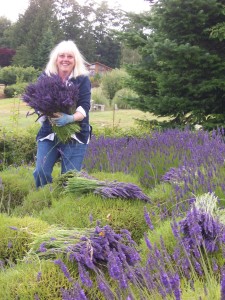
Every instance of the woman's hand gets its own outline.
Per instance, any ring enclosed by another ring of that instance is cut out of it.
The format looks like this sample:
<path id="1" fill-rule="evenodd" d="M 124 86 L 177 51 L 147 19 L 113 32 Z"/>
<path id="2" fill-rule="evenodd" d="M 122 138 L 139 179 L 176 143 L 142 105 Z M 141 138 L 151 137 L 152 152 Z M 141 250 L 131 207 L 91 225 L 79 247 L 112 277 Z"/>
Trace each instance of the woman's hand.
<path id="1" fill-rule="evenodd" d="M 60 126 L 58 127 L 64 126 L 70 123 L 72 123 L 76 120 L 74 120 L 74 115 L 70 115 L 63 113 L 57 113 L 57 116 L 59 116 L 55 118 L 51 118 L 52 122 L 57 126 Z"/>

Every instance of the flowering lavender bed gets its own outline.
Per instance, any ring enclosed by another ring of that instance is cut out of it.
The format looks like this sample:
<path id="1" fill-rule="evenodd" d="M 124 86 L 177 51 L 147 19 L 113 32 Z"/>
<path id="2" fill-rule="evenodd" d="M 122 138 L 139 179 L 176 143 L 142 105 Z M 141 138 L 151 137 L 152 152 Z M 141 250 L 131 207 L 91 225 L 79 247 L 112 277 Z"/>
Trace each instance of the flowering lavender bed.
<path id="1" fill-rule="evenodd" d="M 98 171 L 109 172 L 122 172 L 126 174 L 134 174 L 139 177 L 140 183 L 145 187 L 150 189 L 163 182 L 172 184 L 175 195 L 166 201 L 172 205 L 178 204 L 176 208 L 178 213 L 189 207 L 184 204 L 190 204 L 187 201 L 184 203 L 183 199 L 191 199 L 193 194 L 209 192 L 212 192 L 219 188 L 223 194 L 225 191 L 225 184 L 221 174 L 224 165 L 225 151 L 224 134 L 223 130 L 214 131 L 210 133 L 203 131 L 191 131 L 187 129 L 183 131 L 176 129 L 160 132 L 154 132 L 150 135 L 142 138 L 131 137 L 111 138 L 102 136 L 93 138 L 88 150 L 84 166 L 88 172 Z"/>
<path id="2" fill-rule="evenodd" d="M 140 138 L 121 138 L 93 137 L 88 150 L 88 154 L 85 159 L 85 168 L 90 174 L 98 170 L 103 173 L 120 172 L 126 174 L 133 174 L 139 178 L 141 183 L 147 190 L 152 203 L 144 203 L 144 216 L 149 228 L 138 245 L 134 242 L 130 233 L 122 228 L 120 232 L 115 232 L 110 226 L 102 227 L 98 225 L 93 230 L 85 232 L 77 241 L 72 234 L 57 248 L 53 248 L 57 240 L 57 236 L 51 233 L 51 238 L 41 242 L 35 253 L 43 259 L 50 258 L 52 263 L 58 267 L 59 272 L 63 272 L 70 285 L 60 287 L 60 299 L 116 299 L 128 300 L 133 299 L 196 299 L 225 299 L 225 272 L 224 268 L 225 250 L 225 241 L 224 184 L 224 166 L 225 148 L 223 131 L 216 131 L 209 133 L 202 131 L 193 132 L 188 130 L 182 131 L 176 129 L 163 132 L 153 132 L 151 136 Z M 162 187 L 161 193 L 169 187 L 170 193 L 166 194 L 164 202 L 160 204 L 160 195 L 154 195 L 156 187 Z M 73 276 L 73 265 L 78 271 L 78 276 Z M 78 199 L 75 205 L 82 206 L 82 199 Z M 36 299 L 42 291 L 36 292 Z M 127 202 L 121 209 L 126 210 Z M 94 294 L 97 288 L 99 295 Z M 66 201 L 61 197 L 60 202 Z"/>

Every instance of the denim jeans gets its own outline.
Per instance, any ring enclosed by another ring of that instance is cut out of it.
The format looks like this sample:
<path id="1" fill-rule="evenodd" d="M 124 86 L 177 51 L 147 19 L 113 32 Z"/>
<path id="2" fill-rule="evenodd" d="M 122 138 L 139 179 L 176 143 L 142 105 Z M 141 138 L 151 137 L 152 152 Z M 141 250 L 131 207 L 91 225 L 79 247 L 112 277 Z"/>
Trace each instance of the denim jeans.
<path id="1" fill-rule="evenodd" d="M 45 185 L 52 182 L 52 174 L 53 168 L 55 164 L 61 156 L 61 172 L 62 174 L 70 170 L 74 170 L 81 171 L 82 164 L 88 145 L 79 143 L 75 140 L 71 140 L 71 141 L 65 144 L 60 143 L 56 139 L 52 141 L 47 139 L 42 141 L 38 141 L 37 150 L 36 167 L 33 174 L 34 175 L 35 183 L 37 188 Z"/>

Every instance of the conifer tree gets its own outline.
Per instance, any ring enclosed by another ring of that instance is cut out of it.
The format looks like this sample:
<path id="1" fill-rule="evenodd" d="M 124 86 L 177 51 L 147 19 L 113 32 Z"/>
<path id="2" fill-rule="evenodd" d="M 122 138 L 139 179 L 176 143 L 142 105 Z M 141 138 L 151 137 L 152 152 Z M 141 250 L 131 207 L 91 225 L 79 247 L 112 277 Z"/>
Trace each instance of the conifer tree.
<path id="1" fill-rule="evenodd" d="M 225 125 L 225 40 L 212 38 L 212 30 L 217 24 L 225 22 L 224 5 L 224 1 L 218 0 L 159 0 L 152 7 L 149 13 L 138 16 L 133 16 L 132 21 L 132 25 L 133 31 L 131 30 L 124 35 L 123 39 L 128 45 L 134 49 L 138 49 L 141 56 L 141 60 L 139 64 L 129 66 L 128 71 L 132 78 L 130 85 L 139 95 L 139 99 L 131 99 L 130 102 L 133 106 L 142 110 L 151 112 L 158 116 L 166 116 L 173 117 L 174 124 L 185 124 L 188 122 L 192 124 L 204 124 L 208 126 Z"/>

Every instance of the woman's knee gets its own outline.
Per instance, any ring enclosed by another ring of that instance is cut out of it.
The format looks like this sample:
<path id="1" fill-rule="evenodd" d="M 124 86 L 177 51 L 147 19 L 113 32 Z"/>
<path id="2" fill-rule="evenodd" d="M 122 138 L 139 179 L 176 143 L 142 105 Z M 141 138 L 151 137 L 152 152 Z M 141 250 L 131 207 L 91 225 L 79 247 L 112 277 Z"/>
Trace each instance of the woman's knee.
<path id="1" fill-rule="evenodd" d="M 36 181 L 37 177 L 38 178 L 43 182 L 52 182 L 52 175 L 50 170 L 36 167 L 36 168 L 33 173 L 33 175 Z"/>

